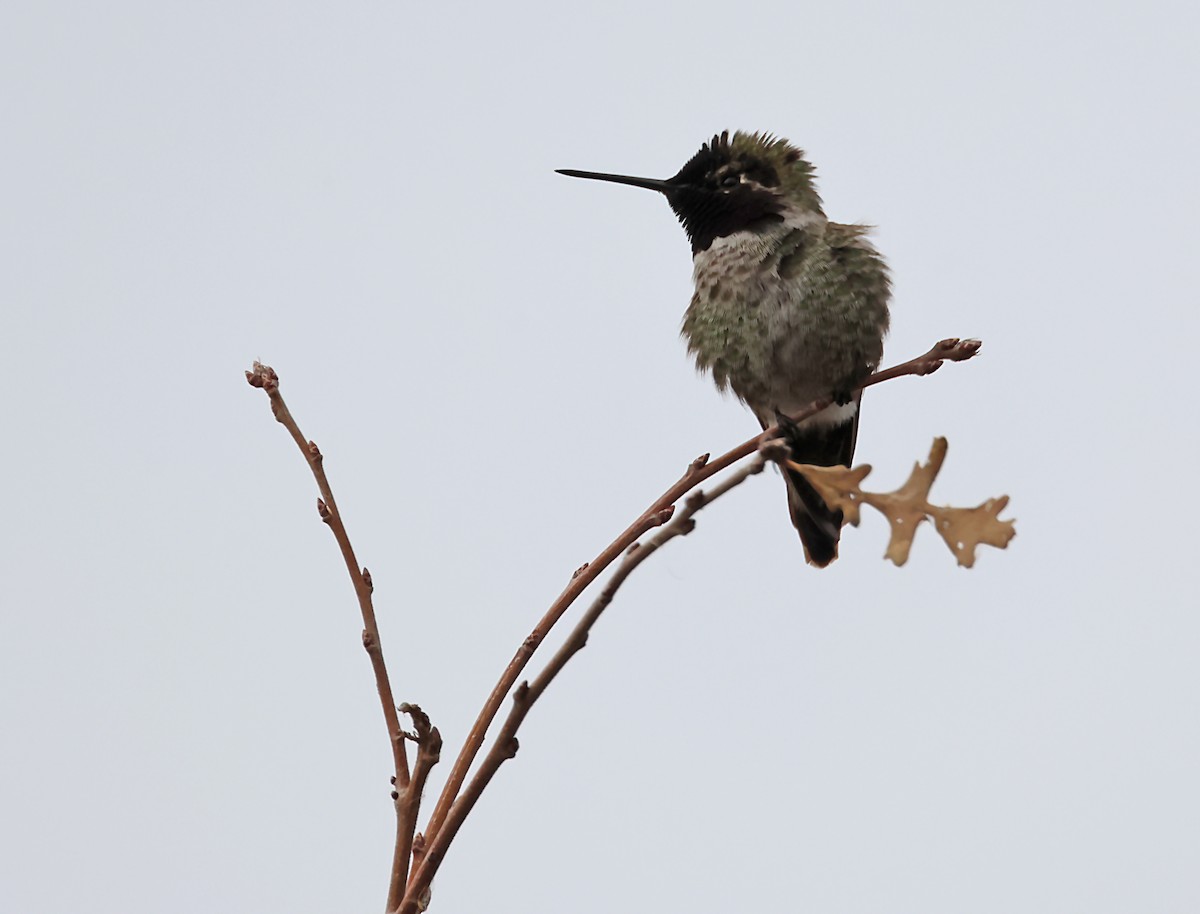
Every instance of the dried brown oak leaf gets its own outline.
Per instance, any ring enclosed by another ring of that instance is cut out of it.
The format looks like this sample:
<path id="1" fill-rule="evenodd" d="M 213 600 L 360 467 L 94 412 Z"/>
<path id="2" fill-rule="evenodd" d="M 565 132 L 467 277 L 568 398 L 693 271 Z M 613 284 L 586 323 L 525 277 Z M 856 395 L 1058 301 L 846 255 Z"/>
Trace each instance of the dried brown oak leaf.
<path id="1" fill-rule="evenodd" d="M 929 519 L 955 555 L 960 566 L 973 567 L 977 545 L 985 544 L 1004 549 L 1015 534 L 1014 520 L 1000 520 L 998 516 L 1008 504 L 1008 495 L 990 499 L 974 508 L 939 507 L 928 503 L 929 492 L 943 464 L 947 450 L 947 439 L 939 437 L 934 440 L 928 462 L 915 464 L 909 479 L 898 489 L 889 493 L 874 493 L 861 490 L 861 483 L 871 471 L 869 464 L 853 468 L 789 464 L 808 478 L 830 507 L 842 509 L 846 523 L 857 526 L 861 520 L 860 505 L 867 504 L 882 512 L 891 526 L 891 537 L 885 557 L 899 566 L 907 562 L 916 530 L 922 521 Z"/>

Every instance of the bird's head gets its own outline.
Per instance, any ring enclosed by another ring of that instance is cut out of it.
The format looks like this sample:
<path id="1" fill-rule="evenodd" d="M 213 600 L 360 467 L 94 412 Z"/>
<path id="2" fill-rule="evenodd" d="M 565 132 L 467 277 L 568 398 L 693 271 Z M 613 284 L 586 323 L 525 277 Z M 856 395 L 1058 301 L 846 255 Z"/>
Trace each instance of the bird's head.
<path id="1" fill-rule="evenodd" d="M 823 216 L 822 204 L 815 187 L 814 170 L 801 151 L 787 141 L 763 133 L 724 132 L 711 138 L 671 179 L 655 179 L 563 169 L 558 172 L 570 176 L 626 184 L 662 192 L 686 231 L 695 254 L 707 249 L 715 239 L 783 220 L 788 212 L 811 213 Z"/>

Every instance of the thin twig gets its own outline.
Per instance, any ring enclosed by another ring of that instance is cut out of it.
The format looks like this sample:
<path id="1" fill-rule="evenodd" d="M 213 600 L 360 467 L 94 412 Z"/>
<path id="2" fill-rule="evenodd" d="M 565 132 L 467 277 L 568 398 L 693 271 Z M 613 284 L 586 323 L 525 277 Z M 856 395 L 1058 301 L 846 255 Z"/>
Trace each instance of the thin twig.
<path id="1" fill-rule="evenodd" d="M 414 713 L 417 733 L 409 736 L 401 729 L 380 643 L 371 594 L 373 589 L 369 570 L 359 567 L 322 465 L 324 460 L 315 443 L 304 438 L 279 393 L 277 374 L 269 367 L 255 361 L 253 371 L 246 372 L 248 383 L 267 392 L 276 419 L 285 426 L 307 460 L 321 492 L 317 510 L 336 536 L 358 597 L 364 624 L 363 643 L 372 663 L 394 757 L 397 833 L 387 910 L 422 911 L 431 881 L 460 825 L 501 763 L 517 751 L 515 733 L 528 710 L 569 659 L 586 643 L 587 632 L 632 570 L 668 539 L 691 532 L 693 515 L 702 506 L 761 469 L 761 459 L 730 478 L 707 496 L 700 492 L 689 498 L 680 517 L 648 542 L 631 549 L 643 534 L 672 520 L 676 501 L 696 486 L 750 454 L 778 435 L 778 427 L 771 427 L 712 461 L 706 453 L 691 463 L 683 475 L 594 560 L 580 567 L 514 656 L 475 721 L 435 807 L 425 834 L 415 834 L 421 796 L 428 774 L 440 755 L 441 739 L 436 728 L 423 729 L 429 722 L 416 706 L 404 706 L 405 713 Z M 623 553 L 627 553 L 616 574 L 566 642 L 531 685 L 525 682 L 513 695 L 514 708 L 472 782 L 460 797 L 459 791 L 506 694 L 549 631 L 587 586 Z M 871 376 L 855 390 L 901 376 L 929 374 L 945 362 L 969 359 L 979 351 L 979 341 L 945 339 L 922 356 Z M 798 422 L 834 404 L 833 397 L 822 397 L 790 417 Z M 404 742 L 407 737 L 419 742 L 415 766 L 410 776 Z M 400 900 L 411 856 L 414 871 Z"/>
<path id="2" fill-rule="evenodd" d="M 442 790 L 425 832 L 427 843 L 432 847 L 466 778 L 470 768 L 505 697 L 546 635 L 578 597 L 604 570 L 645 533 L 668 522 L 672 516 L 675 502 L 695 486 L 754 452 L 762 442 L 778 437 L 779 427 L 773 426 L 712 461 L 706 453 L 692 462 L 679 480 L 650 505 L 633 523 L 592 561 L 577 570 L 563 592 L 554 602 L 519 648 L 490 694 L 471 729 Z M 980 341 L 951 338 L 940 341 L 922 356 L 872 375 L 855 389 L 862 389 L 880 382 L 907 375 L 923 376 L 937 370 L 946 361 L 961 361 L 971 358 L 980 350 Z M 790 417 L 796 422 L 811 416 L 833 404 L 832 395 L 819 399 Z"/>
<path id="3" fill-rule="evenodd" d="M 394 761 L 394 782 L 399 793 L 407 793 L 410 787 L 410 775 L 405 745 L 405 736 L 401 726 L 382 650 L 372 598 L 373 584 L 369 570 L 359 566 L 323 467 L 323 456 L 315 442 L 305 439 L 280 394 L 278 374 L 268 366 L 255 362 L 252 370 L 245 373 L 250 386 L 262 388 L 268 395 L 274 416 L 287 430 L 303 454 L 314 476 L 321 496 L 318 500 L 318 511 L 322 519 L 330 528 L 338 544 L 356 592 L 363 622 L 362 642 L 371 662 L 382 707 Z M 388 897 L 400 898 L 409 855 L 406 851 L 403 868 L 393 866 Z M 400 810 L 398 805 L 398 831 L 403 831 L 404 823 L 399 820 Z"/>
<path id="4" fill-rule="evenodd" d="M 414 870 L 399 914 L 414 914 L 418 909 L 416 901 L 428 887 L 447 850 L 465 819 L 502 764 L 515 756 L 519 747 L 517 732 L 531 708 L 572 657 L 586 645 L 590 631 L 613 599 L 617 591 L 636 568 L 672 538 L 689 534 L 695 527 L 695 513 L 762 470 L 766 459 L 781 461 L 788 459 L 788 449 L 775 441 L 767 441 L 762 447 L 758 458 L 724 479 L 709 491 L 697 490 L 687 497 L 682 511 L 646 542 L 636 542 L 626 550 L 613 575 L 564 642 L 532 682 L 524 682 L 512 693 L 513 704 L 492 745 L 471 780 L 454 803 L 440 831 L 427 843 L 422 862 Z"/>
<path id="5" fill-rule="evenodd" d="M 390 885 L 386 911 L 393 911 L 400 905 L 407 880 L 410 858 L 412 854 L 422 795 L 429 773 L 440 758 L 442 738 L 438 729 L 432 726 L 429 718 L 418 705 L 403 703 L 398 710 L 409 715 L 413 719 L 414 731 L 404 735 L 418 745 L 411 778 L 408 785 L 393 792 L 393 799 L 397 806 L 397 834 L 394 851 L 393 873 L 396 877 Z"/>

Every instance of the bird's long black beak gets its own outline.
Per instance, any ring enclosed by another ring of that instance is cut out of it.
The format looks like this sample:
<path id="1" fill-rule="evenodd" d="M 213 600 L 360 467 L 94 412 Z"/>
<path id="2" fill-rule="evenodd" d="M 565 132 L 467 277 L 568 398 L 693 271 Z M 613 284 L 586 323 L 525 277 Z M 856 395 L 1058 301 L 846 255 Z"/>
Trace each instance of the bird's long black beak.
<path id="1" fill-rule="evenodd" d="M 652 190 L 667 193 L 676 188 L 669 181 L 621 175 L 566 169 L 557 169 L 556 173 L 573 177 L 618 183 Z"/>

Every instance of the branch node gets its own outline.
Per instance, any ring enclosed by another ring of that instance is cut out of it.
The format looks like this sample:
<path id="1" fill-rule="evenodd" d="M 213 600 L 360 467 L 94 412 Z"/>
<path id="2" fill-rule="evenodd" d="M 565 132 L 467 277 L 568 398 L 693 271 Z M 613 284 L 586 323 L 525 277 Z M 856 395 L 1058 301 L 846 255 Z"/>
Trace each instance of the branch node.
<path id="1" fill-rule="evenodd" d="M 429 717 L 418 705 L 406 702 L 399 705 L 397 709 L 400 713 L 408 715 L 412 719 L 414 727 L 414 732 L 400 730 L 401 736 L 417 744 L 420 748 L 420 752 L 427 758 L 430 765 L 439 761 L 443 742 L 440 731 L 432 725 Z"/>
<path id="2" fill-rule="evenodd" d="M 318 498 L 317 503 L 317 507 L 318 513 L 323 522 L 327 524 L 331 524 L 332 518 L 332 512 L 323 498 Z"/>
<path id="3" fill-rule="evenodd" d="M 416 903 L 418 914 L 422 914 L 429 909 L 431 901 L 431 884 L 425 887 L 418 898 Z"/>
<path id="4" fill-rule="evenodd" d="M 365 565 L 361 570 L 361 574 L 364 585 L 368 588 L 368 591 L 373 593 L 373 579 L 369 571 Z"/>
<path id="5" fill-rule="evenodd" d="M 430 734 L 432 727 L 430 719 L 426 713 L 416 704 L 406 702 L 399 705 L 397 709 L 400 713 L 408 715 L 413 722 L 415 734 L 404 733 L 406 737 L 419 744 Z"/>
<path id="6" fill-rule="evenodd" d="M 432 727 L 423 744 L 422 747 L 431 759 L 431 763 L 435 763 L 440 760 L 440 755 L 443 744 L 443 740 L 438 727 Z"/>
<path id="7" fill-rule="evenodd" d="M 930 374 L 941 368 L 945 361 L 964 361 L 975 356 L 981 349 L 982 341 L 977 339 L 948 338 L 938 342 L 923 359 L 919 360 L 915 372 L 919 376 Z"/>
<path id="8" fill-rule="evenodd" d="M 568 586 L 549 608 L 511 660 L 476 719 L 445 783 L 426 829 L 427 843 L 420 869 L 408 883 L 412 892 L 405 904 L 405 913 L 411 914 L 411 905 L 433 878 L 450 842 L 501 762 L 517 752 L 515 733 L 529 708 L 570 657 L 586 643 L 588 627 L 595 622 L 628 574 L 662 543 L 694 528 L 690 516 L 684 515 L 641 545 L 637 541 L 653 528 L 666 526 L 675 516 L 675 504 L 702 483 L 760 450 L 760 458 L 715 486 L 704 500 L 686 503 L 684 510 L 710 502 L 762 469 L 766 460 L 787 461 L 787 446 L 766 439 L 779 434 L 779 426 L 773 426 L 715 458 L 704 453 L 691 462 L 681 476 L 591 562 L 576 569 Z M 616 571 L 583 618 L 531 686 L 528 680 L 513 688 L 526 665 L 547 634 L 589 585 L 616 561 Z M 927 354 L 870 375 L 846 394 L 899 377 L 924 373 L 930 363 L 946 360 L 959 361 L 972 357 L 980 347 L 979 341 L 950 339 L 937 344 Z M 507 694 L 515 702 L 504 727 L 469 785 L 463 785 Z M 833 394 L 818 398 L 789 417 L 799 422 L 834 404 Z M 414 857 L 425 842 L 414 843 Z"/>
<path id="9" fill-rule="evenodd" d="M 961 361 L 971 358 L 981 350 L 982 340 L 970 338 L 966 339 L 954 338 L 948 338 L 939 342 L 935 348 L 939 350 L 943 358 L 954 361 Z"/>
<path id="10" fill-rule="evenodd" d="M 248 383 L 253 387 L 264 389 L 268 394 L 278 390 L 279 377 L 273 368 L 256 360 L 252 366 L 252 370 L 244 372 Z"/>

